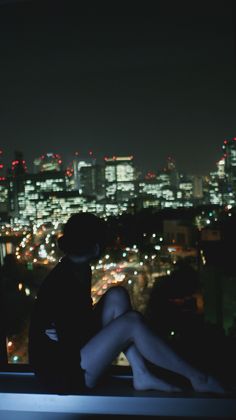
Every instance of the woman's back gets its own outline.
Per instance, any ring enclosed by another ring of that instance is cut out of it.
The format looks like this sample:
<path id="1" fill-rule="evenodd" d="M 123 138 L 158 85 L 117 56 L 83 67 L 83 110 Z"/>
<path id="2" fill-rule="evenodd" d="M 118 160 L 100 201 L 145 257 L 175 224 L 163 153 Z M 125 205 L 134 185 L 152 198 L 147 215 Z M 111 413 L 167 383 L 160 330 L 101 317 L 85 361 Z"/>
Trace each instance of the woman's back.
<path id="1" fill-rule="evenodd" d="M 91 336 L 92 332 L 92 304 L 90 292 L 91 288 L 91 272 L 88 264 L 75 264 L 65 257 L 53 268 L 40 287 L 35 303 L 31 319 L 29 338 L 29 358 L 31 364 L 38 375 L 46 378 L 46 382 L 50 382 L 50 378 L 60 378 L 63 371 L 63 378 L 68 378 L 69 383 L 73 382 L 71 375 L 82 378 L 82 370 L 80 366 L 80 359 L 78 358 L 79 350 Z M 58 341 L 53 341 L 46 335 L 45 331 L 50 328 L 55 328 L 58 336 Z"/>

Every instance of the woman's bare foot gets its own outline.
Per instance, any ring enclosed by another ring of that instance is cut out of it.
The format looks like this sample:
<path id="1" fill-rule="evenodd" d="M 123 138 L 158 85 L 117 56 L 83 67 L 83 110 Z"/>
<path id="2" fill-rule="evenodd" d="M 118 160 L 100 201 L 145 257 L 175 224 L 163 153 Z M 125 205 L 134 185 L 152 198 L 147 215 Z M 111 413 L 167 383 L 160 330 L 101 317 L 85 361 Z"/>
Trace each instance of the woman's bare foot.
<path id="1" fill-rule="evenodd" d="M 182 390 L 181 388 L 177 387 L 166 382 L 165 381 L 158 378 L 154 375 L 149 372 L 145 372 L 140 375 L 134 375 L 133 378 L 133 385 L 136 391 L 137 390 L 154 390 L 170 392 L 174 392 L 178 391 L 178 392 Z"/>
<path id="2" fill-rule="evenodd" d="M 195 391 L 200 392 L 205 392 L 221 394 L 225 394 L 227 392 L 226 391 L 222 384 L 217 379 L 212 376 L 205 375 L 201 375 L 201 376 L 193 378 L 191 378 L 191 383 Z"/>

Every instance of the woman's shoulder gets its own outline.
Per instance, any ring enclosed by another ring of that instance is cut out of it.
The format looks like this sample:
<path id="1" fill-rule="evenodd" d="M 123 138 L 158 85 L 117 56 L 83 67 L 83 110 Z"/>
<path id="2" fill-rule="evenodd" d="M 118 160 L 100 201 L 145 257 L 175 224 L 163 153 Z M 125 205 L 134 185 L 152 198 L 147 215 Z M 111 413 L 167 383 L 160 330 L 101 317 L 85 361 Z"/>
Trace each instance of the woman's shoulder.
<path id="1" fill-rule="evenodd" d="M 91 276 L 91 269 L 89 265 L 85 267 L 84 265 L 76 264 L 71 261 L 68 257 L 62 257 L 59 261 L 54 267 L 47 275 L 44 280 L 40 288 L 40 289 L 44 291 L 49 289 L 54 290 L 56 287 L 57 293 L 61 287 L 65 292 L 65 284 L 69 285 L 73 288 L 79 288 L 80 282 L 81 279 L 85 280 L 89 280 Z"/>
<path id="2" fill-rule="evenodd" d="M 65 277 L 69 277 L 68 267 L 67 269 L 65 262 L 61 259 L 47 274 L 44 278 L 44 279 L 40 287 L 40 291 L 47 289 L 49 289 L 53 287 L 56 282 L 58 287 L 61 281 L 62 282 Z"/>
<path id="3" fill-rule="evenodd" d="M 60 274 L 64 275 L 64 273 L 68 273 L 73 272 L 73 267 L 71 263 L 67 257 L 65 256 L 66 257 L 62 257 L 50 272 L 47 277 L 52 277 L 56 276 L 57 278 Z"/>

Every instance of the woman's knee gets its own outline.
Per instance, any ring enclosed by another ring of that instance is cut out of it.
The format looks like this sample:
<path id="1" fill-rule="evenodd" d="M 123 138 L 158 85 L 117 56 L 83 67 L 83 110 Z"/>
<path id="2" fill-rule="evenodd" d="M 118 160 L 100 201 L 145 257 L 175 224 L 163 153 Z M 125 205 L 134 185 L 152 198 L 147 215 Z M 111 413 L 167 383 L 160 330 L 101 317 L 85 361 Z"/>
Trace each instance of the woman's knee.
<path id="1" fill-rule="evenodd" d="M 107 298 L 117 302 L 130 302 L 130 298 L 128 293 L 126 289 L 124 287 L 120 286 L 113 286 L 115 287 L 111 287 L 106 293 L 106 296 Z"/>
<path id="2" fill-rule="evenodd" d="M 143 318 L 142 314 L 139 312 L 134 310 L 130 310 L 132 311 L 129 311 L 124 315 L 126 319 L 126 321 L 132 325 L 132 327 L 139 324 L 143 322 L 144 319 Z"/>

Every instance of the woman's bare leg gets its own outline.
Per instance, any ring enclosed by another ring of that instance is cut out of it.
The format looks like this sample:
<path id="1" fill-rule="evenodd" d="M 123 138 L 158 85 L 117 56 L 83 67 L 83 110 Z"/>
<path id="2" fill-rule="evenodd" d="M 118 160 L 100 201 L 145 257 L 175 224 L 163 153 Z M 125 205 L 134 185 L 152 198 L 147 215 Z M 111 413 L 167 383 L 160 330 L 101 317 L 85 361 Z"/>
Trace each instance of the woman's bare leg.
<path id="1" fill-rule="evenodd" d="M 94 312 L 95 318 L 100 320 L 100 327 L 103 328 L 113 320 L 118 317 L 132 310 L 130 299 L 129 295 L 125 288 L 118 286 L 110 289 L 104 294 L 96 306 Z M 156 389 L 168 391 L 172 391 L 179 390 L 179 388 L 173 386 L 163 380 L 159 379 L 149 371 L 145 360 L 138 350 L 135 344 L 130 344 L 127 349 L 122 349 L 125 354 L 132 369 L 133 375 L 133 384 L 136 389 Z"/>
<path id="2" fill-rule="evenodd" d="M 144 321 L 142 316 L 137 312 L 130 310 L 114 318 L 91 339 L 81 350 L 81 365 L 85 372 L 86 384 L 90 387 L 94 387 L 100 377 L 119 353 L 130 346 L 130 349 L 126 352 L 137 379 L 134 384 L 138 389 L 138 378 L 142 383 L 142 377 L 147 372 L 144 360 L 145 359 L 156 365 L 187 377 L 191 382 L 194 389 L 199 391 L 218 392 L 224 392 L 221 386 L 212 378 L 208 378 L 188 363 L 177 354 L 161 339 L 151 331 Z M 164 389 L 160 387 L 167 383 L 163 382 L 158 384 L 158 382 L 155 387 L 145 384 L 140 389 Z"/>

